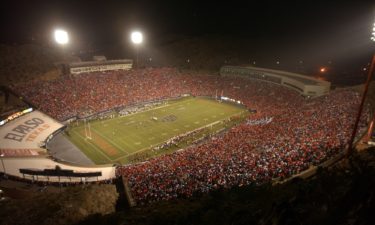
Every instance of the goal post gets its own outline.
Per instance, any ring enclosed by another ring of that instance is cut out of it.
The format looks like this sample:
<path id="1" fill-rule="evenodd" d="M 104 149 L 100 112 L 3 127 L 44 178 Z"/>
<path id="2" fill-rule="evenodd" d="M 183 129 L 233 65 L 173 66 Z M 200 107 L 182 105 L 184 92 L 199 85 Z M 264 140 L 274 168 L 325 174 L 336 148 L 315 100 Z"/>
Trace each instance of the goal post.
<path id="1" fill-rule="evenodd" d="M 92 139 L 91 128 L 90 123 L 85 120 L 87 119 L 84 119 L 84 123 L 85 135 L 86 138 L 91 140 Z"/>
<path id="2" fill-rule="evenodd" d="M 92 139 L 91 126 L 89 121 L 88 123 L 88 136 L 89 134 L 88 138 L 91 140 Z"/>

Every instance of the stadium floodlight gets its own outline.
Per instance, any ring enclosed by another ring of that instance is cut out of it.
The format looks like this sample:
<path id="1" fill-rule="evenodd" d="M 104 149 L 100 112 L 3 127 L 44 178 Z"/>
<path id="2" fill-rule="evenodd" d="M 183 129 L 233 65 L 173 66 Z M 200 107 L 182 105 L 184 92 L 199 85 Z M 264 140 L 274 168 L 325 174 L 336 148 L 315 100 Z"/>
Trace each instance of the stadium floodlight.
<path id="1" fill-rule="evenodd" d="M 63 45 L 67 44 L 69 41 L 69 37 L 67 31 L 60 29 L 56 29 L 54 32 L 54 36 L 55 40 L 58 44 Z"/>
<path id="2" fill-rule="evenodd" d="M 143 37 L 142 33 L 138 31 L 135 31 L 131 33 L 131 39 L 133 43 L 137 45 L 142 43 L 143 41 Z"/>
<path id="3" fill-rule="evenodd" d="M 138 61 L 139 47 L 138 47 L 143 41 L 143 36 L 141 32 L 137 31 L 133 31 L 131 34 L 131 41 L 135 44 L 136 48 L 136 66 L 138 69 Z"/>

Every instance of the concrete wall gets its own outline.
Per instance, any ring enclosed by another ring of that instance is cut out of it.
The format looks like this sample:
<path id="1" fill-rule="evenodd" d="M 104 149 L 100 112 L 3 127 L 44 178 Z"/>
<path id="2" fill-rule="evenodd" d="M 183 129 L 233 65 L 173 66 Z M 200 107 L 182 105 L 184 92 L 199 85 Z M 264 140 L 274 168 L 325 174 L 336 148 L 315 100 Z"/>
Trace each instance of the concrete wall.
<path id="1" fill-rule="evenodd" d="M 64 164 L 54 161 L 48 158 L 42 157 L 15 157 L 11 158 L 3 157 L 0 167 L 0 172 L 4 173 L 4 167 L 5 169 L 5 173 L 9 175 L 27 179 L 32 180 L 56 182 L 59 182 L 58 177 L 53 177 L 37 176 L 39 177 L 27 176 L 23 177 L 23 174 L 19 173 L 19 169 L 33 169 L 38 170 L 51 169 L 55 169 L 57 165 L 62 169 L 72 170 L 75 172 L 101 172 L 103 176 L 83 179 L 87 182 L 95 181 L 99 180 L 100 181 L 111 179 L 115 177 L 115 167 L 111 165 L 98 166 L 86 167 Z M 60 182 L 78 182 L 81 181 L 81 178 L 74 178 L 60 177 Z"/>

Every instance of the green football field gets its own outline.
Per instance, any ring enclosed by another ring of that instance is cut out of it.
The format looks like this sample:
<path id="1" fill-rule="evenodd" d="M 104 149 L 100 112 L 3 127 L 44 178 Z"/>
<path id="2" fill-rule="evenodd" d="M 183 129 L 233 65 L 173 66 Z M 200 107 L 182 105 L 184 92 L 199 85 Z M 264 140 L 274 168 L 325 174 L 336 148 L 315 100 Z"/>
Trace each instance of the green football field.
<path id="1" fill-rule="evenodd" d="M 232 104 L 219 102 L 211 99 L 203 98 L 188 98 L 172 101 L 149 110 L 125 116 L 110 119 L 90 121 L 91 138 L 86 138 L 87 133 L 90 137 L 88 127 L 86 124 L 86 131 L 84 124 L 69 128 L 69 135 L 66 136 L 91 159 L 95 164 L 114 163 L 127 163 L 130 157 L 150 149 L 164 143 L 171 138 L 208 125 L 210 128 L 210 124 L 227 119 L 232 116 L 237 115 L 244 115 L 248 112 L 245 108 Z"/>

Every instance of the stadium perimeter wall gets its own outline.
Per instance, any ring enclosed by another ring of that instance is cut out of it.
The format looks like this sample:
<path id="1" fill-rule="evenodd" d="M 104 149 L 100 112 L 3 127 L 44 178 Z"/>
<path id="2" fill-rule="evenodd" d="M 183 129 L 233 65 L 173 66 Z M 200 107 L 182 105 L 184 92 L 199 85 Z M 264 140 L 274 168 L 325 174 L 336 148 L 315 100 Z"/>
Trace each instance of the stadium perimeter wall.
<path id="1" fill-rule="evenodd" d="M 74 182 L 80 182 L 82 178 L 76 177 L 71 177 L 44 176 L 40 176 L 34 177 L 30 175 L 24 175 L 20 173 L 20 169 L 30 169 L 34 170 L 55 169 L 57 166 L 64 170 L 72 170 L 75 172 L 80 172 L 84 173 L 91 172 L 101 172 L 102 175 L 98 177 L 91 177 L 83 178 L 85 182 L 92 182 L 110 180 L 115 178 L 115 166 L 110 165 L 96 166 L 88 167 L 90 166 L 79 166 L 60 163 L 48 158 L 44 157 L 2 157 L 1 160 L 0 172 L 12 176 L 27 179 L 27 180 L 44 181 L 65 183 Z"/>

